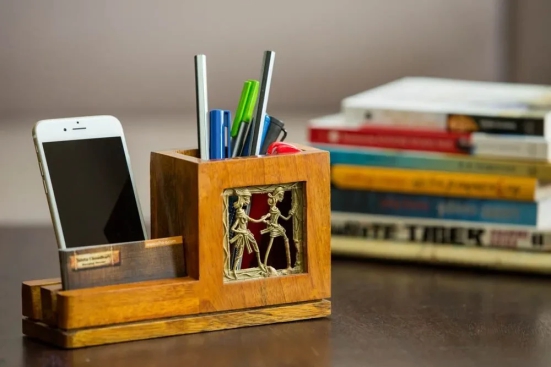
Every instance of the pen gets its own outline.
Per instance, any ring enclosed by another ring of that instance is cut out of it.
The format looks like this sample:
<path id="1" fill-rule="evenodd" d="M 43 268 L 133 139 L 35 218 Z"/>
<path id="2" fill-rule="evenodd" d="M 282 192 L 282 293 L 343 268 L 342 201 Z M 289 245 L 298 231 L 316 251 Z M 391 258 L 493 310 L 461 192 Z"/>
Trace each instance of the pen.
<path id="1" fill-rule="evenodd" d="M 246 136 L 246 140 L 242 151 L 241 156 L 249 156 L 250 146 L 252 137 L 250 132 L 249 130 L 249 134 Z M 270 125 L 271 117 L 268 115 L 265 116 L 265 121 L 262 134 L 261 143 L 265 141 L 264 140 L 267 134 Z"/>
<path id="2" fill-rule="evenodd" d="M 238 133 L 236 137 L 232 139 L 231 148 L 231 157 L 233 158 L 238 157 L 243 155 L 243 150 L 250 130 L 251 124 L 250 122 L 242 122 L 239 127 Z"/>
<path id="3" fill-rule="evenodd" d="M 249 151 L 249 155 L 257 155 L 260 153 L 261 143 L 260 135 L 263 129 L 270 89 L 275 56 L 275 52 L 271 51 L 265 51 L 264 54 L 260 83 L 258 101 L 256 104 L 254 116 L 252 122 L 252 136 Z"/>
<path id="4" fill-rule="evenodd" d="M 206 59 L 206 55 L 195 55 L 194 59 L 195 63 L 195 76 L 196 98 L 197 130 L 198 137 L 199 157 L 202 159 L 209 159 L 209 154 L 208 111 L 208 101 L 207 82 Z"/>
<path id="5" fill-rule="evenodd" d="M 231 115 L 230 111 L 226 110 L 215 109 L 210 111 L 209 115 L 210 123 L 210 159 L 221 159 L 230 157 L 231 146 L 230 141 L 230 121 Z"/>
<path id="6" fill-rule="evenodd" d="M 235 112 L 234 119 L 232 126 L 231 133 L 231 137 L 234 138 L 237 136 L 240 126 L 244 119 L 242 119 L 245 106 L 246 106 L 248 96 L 250 91 L 251 85 L 250 81 L 246 81 L 243 86 L 238 106 Z"/>
<path id="7" fill-rule="evenodd" d="M 242 120 L 246 122 L 251 122 L 253 119 L 253 115 L 256 104 L 258 98 L 259 90 L 259 82 L 255 80 L 249 80 L 250 86 L 249 93 L 247 97 L 247 101 L 244 107 L 243 112 Z"/>
<path id="8" fill-rule="evenodd" d="M 267 115 L 266 114 L 263 130 L 261 137 L 261 146 L 265 143 L 268 131 L 269 131 L 271 124 L 272 119 L 271 116 Z"/>
<path id="9" fill-rule="evenodd" d="M 260 154 L 266 154 L 267 150 L 270 145 L 278 140 L 278 139 L 282 132 L 283 134 L 282 138 L 278 141 L 283 141 L 287 136 L 287 132 L 284 127 L 284 123 L 278 119 L 270 115 L 270 122 L 264 138 L 262 144 Z"/>
<path id="10" fill-rule="evenodd" d="M 238 135 L 239 129 L 243 122 L 250 122 L 252 118 L 252 115 L 258 94 L 259 83 L 255 80 L 249 80 L 244 83 L 238 106 L 235 113 L 233 124 L 231 130 L 231 137 L 234 138 Z"/>

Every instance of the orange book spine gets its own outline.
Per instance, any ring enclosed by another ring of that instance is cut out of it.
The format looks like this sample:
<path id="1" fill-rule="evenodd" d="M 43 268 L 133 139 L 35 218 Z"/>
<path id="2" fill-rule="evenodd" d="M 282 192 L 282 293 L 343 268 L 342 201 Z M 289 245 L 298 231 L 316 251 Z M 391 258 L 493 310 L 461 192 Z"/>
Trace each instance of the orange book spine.
<path id="1" fill-rule="evenodd" d="M 478 198 L 525 201 L 535 201 L 537 196 L 538 180 L 534 178 L 450 172 L 444 172 L 376 167 L 367 167 L 348 165 L 332 165 L 331 181 L 337 188 L 402 193 L 425 195 Z"/>

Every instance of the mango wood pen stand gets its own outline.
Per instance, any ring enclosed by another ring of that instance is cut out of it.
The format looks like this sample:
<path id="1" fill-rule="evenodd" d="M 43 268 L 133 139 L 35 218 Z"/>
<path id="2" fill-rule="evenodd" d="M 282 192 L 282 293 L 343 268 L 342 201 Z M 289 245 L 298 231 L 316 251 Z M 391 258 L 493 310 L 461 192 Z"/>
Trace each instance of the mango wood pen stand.
<path id="1" fill-rule="evenodd" d="M 61 291 L 57 279 L 23 283 L 23 333 L 61 347 L 71 348 L 151 338 L 323 317 L 330 316 L 331 273 L 330 266 L 330 189 L 329 156 L 327 152 L 299 145 L 300 153 L 258 157 L 246 157 L 208 161 L 197 158 L 197 150 L 173 150 L 151 153 L 151 229 L 153 238 L 169 238 L 182 235 L 185 270 L 185 276 L 156 280 Z"/>

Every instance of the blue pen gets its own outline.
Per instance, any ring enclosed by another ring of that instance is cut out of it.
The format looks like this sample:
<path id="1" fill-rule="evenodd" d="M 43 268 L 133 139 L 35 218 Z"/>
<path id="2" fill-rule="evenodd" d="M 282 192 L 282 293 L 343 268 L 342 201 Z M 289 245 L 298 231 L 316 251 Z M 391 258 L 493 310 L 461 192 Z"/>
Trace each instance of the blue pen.
<path id="1" fill-rule="evenodd" d="M 265 133 L 261 147 L 260 155 L 266 154 L 269 146 L 273 143 L 277 141 L 284 141 L 287 135 L 287 132 L 284 127 L 284 123 L 278 119 L 270 115 L 270 123 L 268 129 Z"/>
<path id="2" fill-rule="evenodd" d="M 210 159 L 222 159 L 231 157 L 230 131 L 231 127 L 231 115 L 230 111 L 226 110 L 215 109 L 210 111 L 209 115 L 210 127 Z"/>
<path id="3" fill-rule="evenodd" d="M 265 122 L 263 127 L 263 131 L 261 137 L 261 146 L 264 142 L 271 123 L 271 116 L 267 115 L 266 114 Z"/>
<path id="4" fill-rule="evenodd" d="M 263 131 L 261 137 L 261 145 L 262 145 L 269 129 L 271 118 L 269 115 L 265 115 L 265 122 L 263 125 Z M 242 155 L 245 156 L 249 156 L 249 154 L 250 142 L 252 138 L 252 134 L 250 132 L 248 135 L 244 146 Z"/>

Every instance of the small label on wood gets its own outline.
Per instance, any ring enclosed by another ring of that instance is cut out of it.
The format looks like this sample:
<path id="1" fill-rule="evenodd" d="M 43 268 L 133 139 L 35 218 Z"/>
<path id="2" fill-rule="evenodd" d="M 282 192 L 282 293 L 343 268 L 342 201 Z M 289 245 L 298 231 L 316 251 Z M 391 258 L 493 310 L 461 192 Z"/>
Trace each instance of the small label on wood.
<path id="1" fill-rule="evenodd" d="M 164 238 L 160 239 L 146 240 L 145 243 L 145 248 L 152 248 L 164 246 L 178 245 L 182 245 L 182 241 L 181 237 L 175 236 L 176 237 Z"/>
<path id="2" fill-rule="evenodd" d="M 106 251 L 94 253 L 90 253 L 77 255 L 77 254 L 70 256 L 70 263 L 71 269 L 76 271 L 86 269 L 102 267 L 107 266 L 116 266 L 120 264 L 120 250 L 110 251 Z"/>

